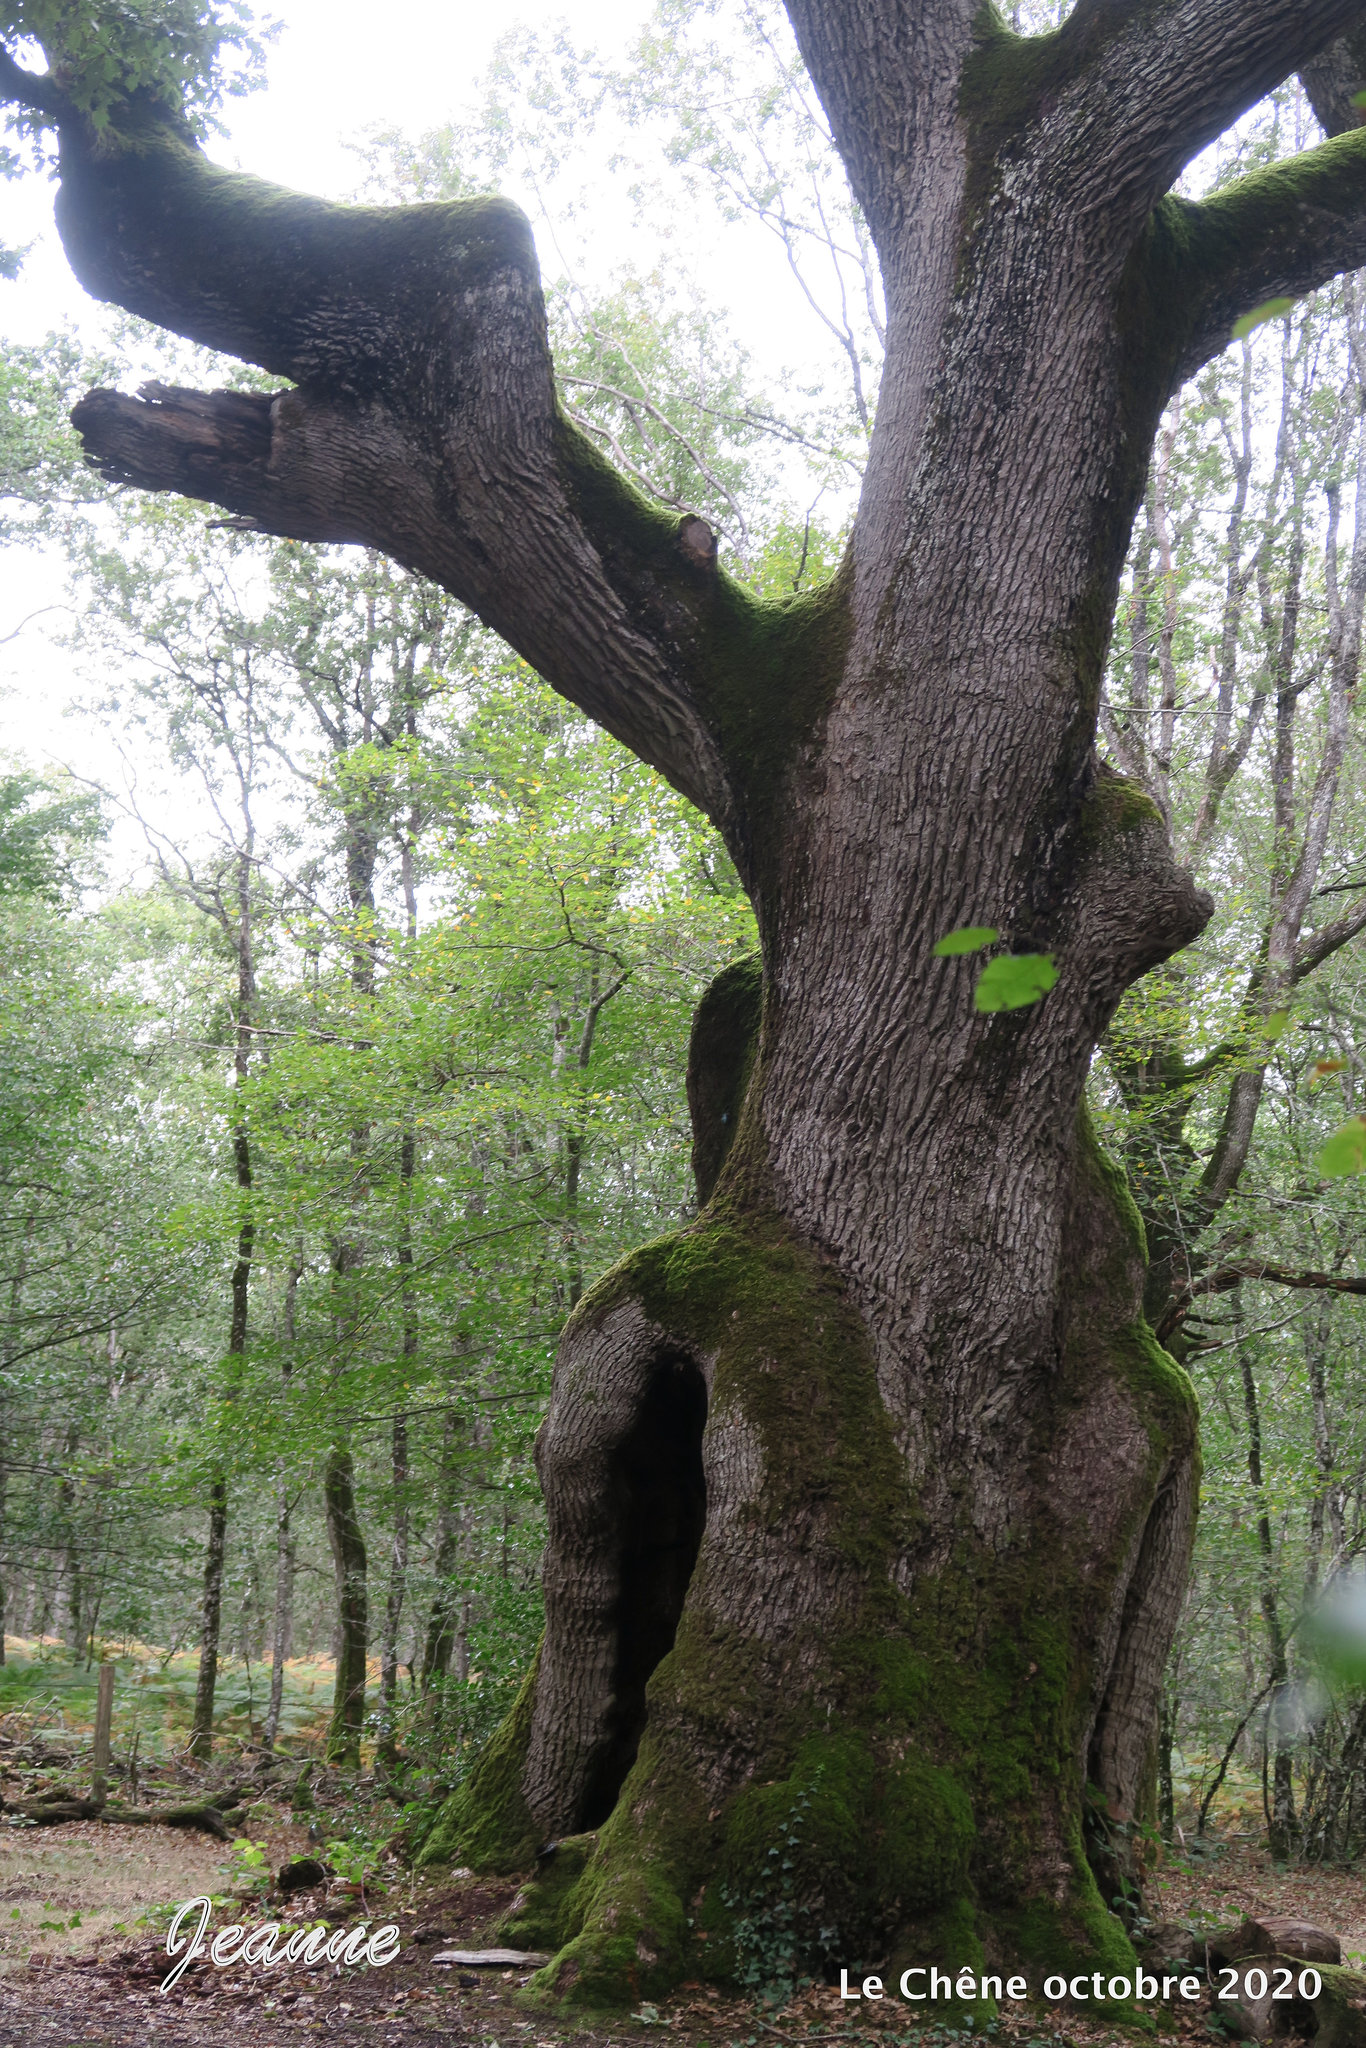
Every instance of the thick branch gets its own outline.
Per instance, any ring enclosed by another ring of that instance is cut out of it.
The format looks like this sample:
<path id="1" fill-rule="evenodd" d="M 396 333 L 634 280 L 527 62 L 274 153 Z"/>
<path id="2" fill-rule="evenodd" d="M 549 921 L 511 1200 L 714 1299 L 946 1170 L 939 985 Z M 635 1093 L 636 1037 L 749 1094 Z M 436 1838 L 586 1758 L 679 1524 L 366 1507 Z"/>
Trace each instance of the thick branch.
<path id="1" fill-rule="evenodd" d="M 960 77 L 982 12 L 977 0 L 921 0 L 912 10 L 898 0 L 784 0 L 802 56 L 823 104 L 852 185 L 886 266 L 896 236 L 920 203 L 938 204 L 931 182 L 957 148 L 954 138 Z"/>
<path id="2" fill-rule="evenodd" d="M 1296 953 L 1293 976 L 1296 983 L 1305 978 L 1336 951 L 1366 929 L 1366 906 L 1359 910 L 1333 922 L 1300 941 Z"/>
<path id="3" fill-rule="evenodd" d="M 1249 176 L 1198 206 L 1170 197 L 1157 208 L 1149 236 L 1149 261 L 1166 272 L 1180 334 L 1179 375 L 1187 378 L 1228 343 L 1237 318 L 1274 298 L 1298 296 L 1366 262 L 1366 130 L 1358 129 Z"/>
<path id="4" fill-rule="evenodd" d="M 67 112 L 67 103 L 50 76 L 31 72 L 20 66 L 7 50 L 0 48 L 0 100 L 19 105 L 52 121 L 56 121 Z"/>
<path id="5" fill-rule="evenodd" d="M 1292 1271 L 1273 1263 L 1254 1259 L 1223 1263 L 1192 1282 L 1188 1291 L 1191 1298 L 1231 1291 L 1247 1281 L 1266 1282 L 1300 1290 L 1324 1290 L 1353 1295 L 1366 1295 L 1366 1277 L 1330 1274 L 1315 1270 Z"/>
<path id="6" fill-rule="evenodd" d="M 179 136 L 159 126 L 97 155 L 85 140 L 64 135 L 59 224 L 75 269 L 91 290 L 197 341 L 298 381 L 272 397 L 147 385 L 139 398 L 94 392 L 75 411 L 91 459 L 117 480 L 209 498 L 265 533 L 377 547 L 456 594 L 558 689 L 665 775 L 716 821 L 745 866 L 754 807 L 726 763 L 728 733 L 756 710 L 716 686 L 761 640 L 767 618 L 717 570 L 715 540 L 701 519 L 671 516 L 640 498 L 563 418 L 557 407 L 534 249 L 524 216 L 502 199 L 381 210 L 334 207 L 213 166 Z M 801 675 L 787 671 L 789 702 L 800 699 Z"/>
<path id="7" fill-rule="evenodd" d="M 1363 111 L 1354 104 L 1354 95 L 1366 85 L 1366 23 L 1365 19 L 1301 68 L 1301 80 L 1320 125 L 1330 137 L 1350 131 L 1363 123 Z"/>
<path id="8" fill-rule="evenodd" d="M 1363 0 L 1166 0 L 1156 7 L 1131 0 L 1078 0 L 1062 32 L 1088 51 L 1095 69 L 1111 83 L 1106 112 L 1123 155 L 1150 162 L 1160 178 L 1156 191 L 1166 190 L 1181 166 L 1266 93 L 1321 55 L 1327 45 L 1361 20 Z"/>

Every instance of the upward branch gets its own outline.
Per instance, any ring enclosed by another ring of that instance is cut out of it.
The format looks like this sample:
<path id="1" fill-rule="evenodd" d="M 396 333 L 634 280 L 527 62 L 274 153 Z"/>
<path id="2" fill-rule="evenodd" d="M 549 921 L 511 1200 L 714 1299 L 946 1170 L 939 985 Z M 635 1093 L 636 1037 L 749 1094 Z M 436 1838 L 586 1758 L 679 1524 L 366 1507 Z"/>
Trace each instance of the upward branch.
<path id="1" fill-rule="evenodd" d="M 1078 0 L 1057 40 L 1073 47 L 1072 65 L 1091 74 L 1098 115 L 1093 166 L 1141 193 L 1146 183 L 1148 205 L 1169 188 L 1184 165 L 1247 109 L 1363 18 L 1362 0 L 1156 0 L 1156 4 L 1138 4 L 1138 0 Z"/>

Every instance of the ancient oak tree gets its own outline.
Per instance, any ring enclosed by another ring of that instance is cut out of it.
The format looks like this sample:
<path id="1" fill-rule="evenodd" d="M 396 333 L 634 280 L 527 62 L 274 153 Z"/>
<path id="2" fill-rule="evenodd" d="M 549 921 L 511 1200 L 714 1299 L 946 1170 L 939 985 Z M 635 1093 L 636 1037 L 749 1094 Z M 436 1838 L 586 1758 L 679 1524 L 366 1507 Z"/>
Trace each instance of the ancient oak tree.
<path id="1" fill-rule="evenodd" d="M 1078 0 L 1056 34 L 1021 39 L 985 0 L 788 0 L 788 11 L 879 253 L 888 305 L 887 363 L 863 495 L 843 569 L 823 590 L 760 604 L 726 576 L 707 525 L 646 504 L 559 411 L 527 221 L 502 199 L 368 211 L 328 205 L 216 167 L 146 86 L 91 123 L 52 49 L 43 78 L 6 64 L 6 89 L 61 135 L 60 231 L 89 291 L 278 376 L 276 393 L 92 392 L 75 415 L 89 452 L 111 477 L 209 500 L 272 534 L 373 546 L 442 584 L 716 822 L 756 903 L 763 966 L 724 975 L 698 1014 L 691 1071 L 701 1215 L 620 1265 L 583 1298 L 564 1333 L 539 1457 L 549 1516 L 546 1637 L 517 1709 L 428 1838 L 426 1856 L 515 1869 L 556 1841 L 515 1925 L 559 1952 L 538 1983 L 577 2000 L 624 1998 L 732 1967 L 775 1910 L 770 1850 L 784 1844 L 782 1891 L 809 1962 L 1026 1960 L 1053 1969 L 1124 1967 L 1120 1897 L 1151 1770 L 1159 1678 L 1184 1579 L 1197 1479 L 1191 1390 L 1142 1322 L 1143 1237 L 1123 1182 L 1088 1135 L 1081 1102 L 1091 1052 L 1128 985 L 1199 932 L 1210 907 L 1174 863 L 1156 806 L 1097 763 L 1094 728 L 1112 606 L 1160 408 L 1248 310 L 1366 261 L 1366 134 L 1355 128 L 1361 0 Z M 1263 94 L 1301 69 L 1332 138 L 1197 205 L 1170 190 L 1186 162 Z M 994 927 L 1008 952 L 1052 955 L 1059 978 L 1042 1001 L 989 1015 L 973 1007 L 977 958 L 936 956 L 936 941 L 962 926 Z"/>

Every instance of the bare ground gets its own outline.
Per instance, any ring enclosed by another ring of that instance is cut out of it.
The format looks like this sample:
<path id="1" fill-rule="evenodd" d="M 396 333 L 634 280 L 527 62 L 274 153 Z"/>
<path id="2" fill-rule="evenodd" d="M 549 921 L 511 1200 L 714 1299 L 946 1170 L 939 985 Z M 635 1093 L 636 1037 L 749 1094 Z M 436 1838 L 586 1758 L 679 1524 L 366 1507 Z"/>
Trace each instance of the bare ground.
<path id="1" fill-rule="evenodd" d="M 633 2048 L 647 2035 L 664 2033 L 690 2048 L 860 2048 L 932 2047 L 961 2038 L 933 2021 L 922 2024 L 900 1999 L 851 2007 L 828 1988 L 812 1988 L 780 2011 L 722 1998 L 698 1985 L 686 1986 L 665 2004 L 613 2022 L 589 2023 L 527 2010 L 517 1998 L 525 1973 L 462 1970 L 433 1961 L 445 1946 L 477 1947 L 489 1938 L 515 1887 L 486 1881 L 420 1883 L 404 1878 L 363 1899 L 342 1887 L 305 1896 L 294 1917 L 397 1922 L 403 1938 L 399 1960 L 382 1970 L 192 1969 L 168 1998 L 158 1991 L 167 1964 L 161 1928 L 136 1925 L 140 1915 L 195 1894 L 224 1891 L 225 1846 L 162 1828 L 130 1831 L 88 1822 L 0 1836 L 0 1922 L 7 1928 L 0 1988 L 0 2048 L 288 2048 L 324 2039 L 331 2048 L 575 2048 Z M 1170 1864 L 1155 1880 L 1154 1909 L 1173 1919 L 1226 1925 L 1251 1910 L 1306 1917 L 1340 1935 L 1351 1960 L 1366 1961 L 1366 1875 L 1307 1871 L 1278 1875 L 1261 1852 L 1237 1846 L 1209 1864 Z M 1108 2025 L 1038 2005 L 1011 2011 L 988 2035 L 1013 2048 L 1099 2048 L 1136 2039 Z M 1202 2005 L 1159 2017 L 1159 2031 L 1170 2041 L 1211 2043 L 1208 2010 Z M 260 1830 L 274 1862 L 308 1850 L 302 1827 Z M 270 1916 L 255 1905 L 236 1909 L 243 1918 Z"/>

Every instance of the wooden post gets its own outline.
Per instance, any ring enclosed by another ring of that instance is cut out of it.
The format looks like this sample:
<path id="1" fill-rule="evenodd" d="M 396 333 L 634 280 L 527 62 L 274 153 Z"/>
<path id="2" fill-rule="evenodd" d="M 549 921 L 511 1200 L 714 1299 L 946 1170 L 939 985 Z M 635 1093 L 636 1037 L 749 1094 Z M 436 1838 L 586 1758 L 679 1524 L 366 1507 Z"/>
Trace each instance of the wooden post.
<path id="1" fill-rule="evenodd" d="M 99 1666 L 92 1781 L 92 1799 L 99 1807 L 104 1805 L 106 1797 L 105 1775 L 110 1761 L 111 1731 L 115 1673 L 114 1663 L 105 1661 Z"/>

